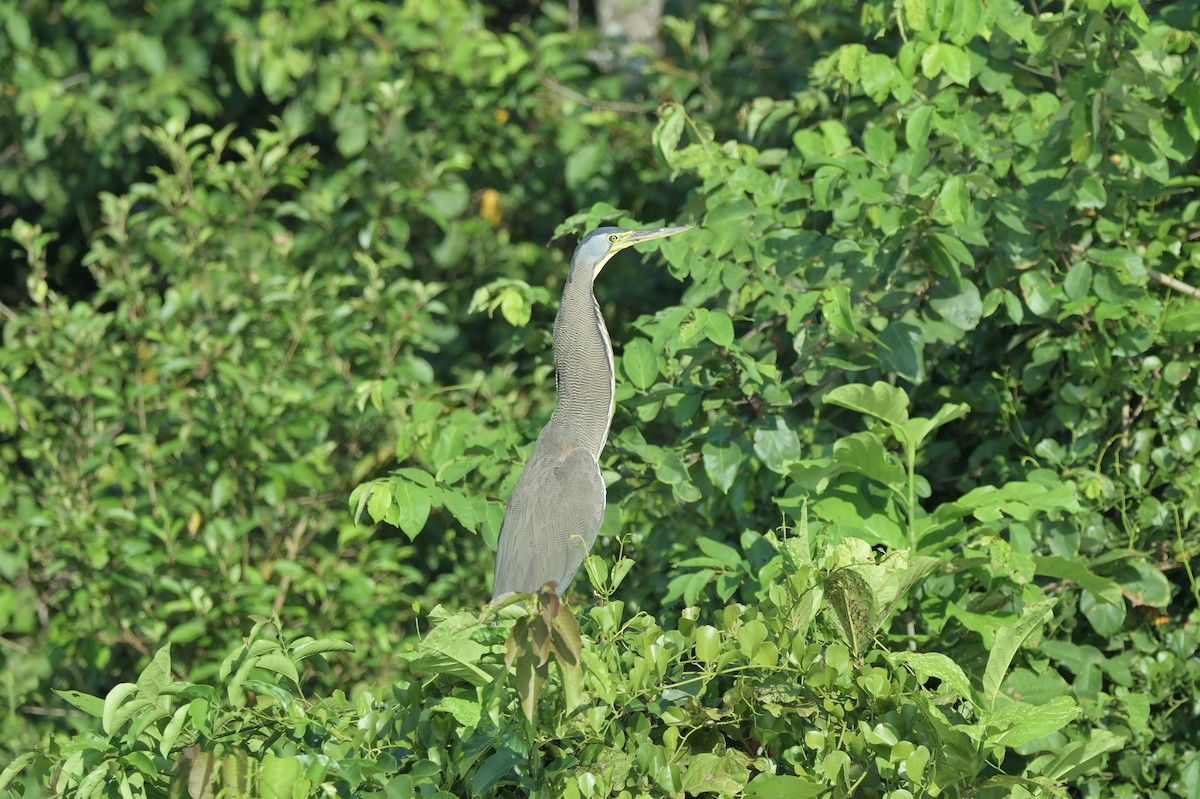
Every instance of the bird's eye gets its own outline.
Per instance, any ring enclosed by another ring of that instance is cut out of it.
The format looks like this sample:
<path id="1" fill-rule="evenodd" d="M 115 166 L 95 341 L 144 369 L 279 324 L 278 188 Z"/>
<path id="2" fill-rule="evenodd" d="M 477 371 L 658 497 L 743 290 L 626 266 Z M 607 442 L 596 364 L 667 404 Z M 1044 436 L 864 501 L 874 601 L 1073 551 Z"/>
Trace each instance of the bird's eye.
<path id="1" fill-rule="evenodd" d="M 616 243 L 618 240 L 618 236 L 615 234 L 611 234 L 607 237 L 611 244 L 612 243 Z"/>

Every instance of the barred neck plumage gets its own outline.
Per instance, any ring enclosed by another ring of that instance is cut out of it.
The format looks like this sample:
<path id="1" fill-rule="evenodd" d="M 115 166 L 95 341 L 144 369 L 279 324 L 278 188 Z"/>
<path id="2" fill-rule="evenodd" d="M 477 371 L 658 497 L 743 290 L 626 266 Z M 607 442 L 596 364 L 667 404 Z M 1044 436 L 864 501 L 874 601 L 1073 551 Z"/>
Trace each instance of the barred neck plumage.
<path id="1" fill-rule="evenodd" d="M 598 305 L 593 295 L 591 275 L 573 273 L 566 284 L 554 328 L 554 344 L 556 367 L 557 405 L 549 424 L 558 426 L 558 431 L 589 450 L 598 459 L 606 441 L 613 414 L 613 403 L 615 395 L 613 357 L 610 339 Z"/>

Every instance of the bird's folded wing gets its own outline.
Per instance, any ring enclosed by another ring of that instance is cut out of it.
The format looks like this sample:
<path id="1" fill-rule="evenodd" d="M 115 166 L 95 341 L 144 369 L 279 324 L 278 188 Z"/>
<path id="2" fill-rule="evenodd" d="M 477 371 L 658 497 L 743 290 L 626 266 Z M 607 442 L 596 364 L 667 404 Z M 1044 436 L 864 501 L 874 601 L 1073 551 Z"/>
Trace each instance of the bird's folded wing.
<path id="1" fill-rule="evenodd" d="M 497 596 L 508 591 L 537 591 L 546 581 L 557 580 L 559 594 L 566 590 L 595 539 L 603 518 L 605 503 L 605 489 L 598 465 L 591 453 L 582 447 L 569 450 L 560 457 L 535 452 L 522 473 L 506 510 L 499 539 L 493 595 Z"/>

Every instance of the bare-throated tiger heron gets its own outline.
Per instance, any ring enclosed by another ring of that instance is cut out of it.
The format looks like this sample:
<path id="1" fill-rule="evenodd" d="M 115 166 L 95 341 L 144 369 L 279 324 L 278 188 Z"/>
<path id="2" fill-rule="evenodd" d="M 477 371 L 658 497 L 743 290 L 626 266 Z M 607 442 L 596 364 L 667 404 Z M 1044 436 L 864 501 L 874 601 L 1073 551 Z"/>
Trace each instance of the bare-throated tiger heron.
<path id="1" fill-rule="evenodd" d="M 612 421 L 615 385 L 612 347 L 605 323 L 593 293 L 593 283 L 606 263 L 618 252 L 638 243 L 690 230 L 689 226 L 641 230 L 601 227 L 585 235 L 573 254 L 553 332 L 557 395 L 556 408 L 538 438 L 506 508 L 499 537 L 492 598 L 511 592 L 535 592 L 551 581 L 560 595 L 566 591 L 595 539 L 604 515 L 606 492 L 598 461 Z"/>

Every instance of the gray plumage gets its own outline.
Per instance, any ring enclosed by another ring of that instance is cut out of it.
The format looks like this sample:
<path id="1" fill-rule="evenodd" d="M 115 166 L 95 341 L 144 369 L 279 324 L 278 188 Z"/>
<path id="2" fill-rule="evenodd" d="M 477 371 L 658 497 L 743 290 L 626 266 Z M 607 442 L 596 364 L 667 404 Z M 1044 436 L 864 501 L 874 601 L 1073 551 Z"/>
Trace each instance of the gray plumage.
<path id="1" fill-rule="evenodd" d="M 597 462 L 607 438 L 613 412 L 614 388 L 613 352 L 606 327 L 593 293 L 593 281 L 610 258 L 617 252 L 635 243 L 681 232 L 688 227 L 635 231 L 605 226 L 586 234 L 575 251 L 554 326 L 557 402 L 555 410 L 539 436 L 507 506 L 499 538 L 494 580 L 493 598 L 512 591 L 534 592 L 553 580 L 560 595 L 568 588 L 596 537 L 604 515 L 606 491 Z"/>

